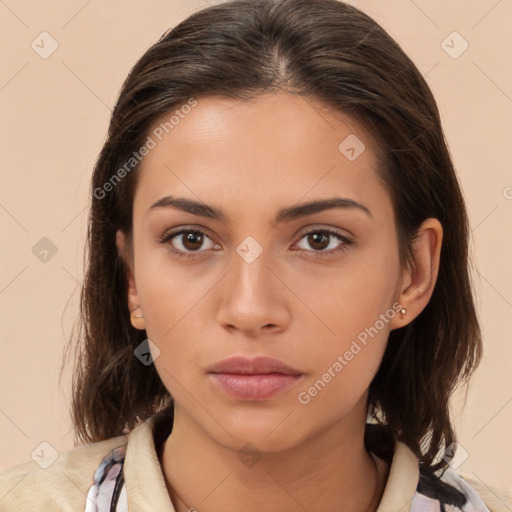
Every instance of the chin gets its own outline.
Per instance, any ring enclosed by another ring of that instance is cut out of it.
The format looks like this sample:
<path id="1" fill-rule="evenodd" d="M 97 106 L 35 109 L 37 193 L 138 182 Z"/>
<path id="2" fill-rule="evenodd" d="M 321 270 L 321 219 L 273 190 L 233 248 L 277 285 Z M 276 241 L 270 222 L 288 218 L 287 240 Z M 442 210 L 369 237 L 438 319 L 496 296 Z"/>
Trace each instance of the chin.
<path id="1" fill-rule="evenodd" d="M 300 439 L 290 436 L 289 433 L 282 433 L 268 436 L 268 429 L 264 432 L 249 428 L 236 433 L 233 438 L 229 437 L 224 437 L 222 444 L 234 451 L 238 456 L 242 457 L 247 454 L 258 457 L 264 454 L 270 454 L 284 452 L 294 448 L 300 443 Z"/>
<path id="2" fill-rule="evenodd" d="M 214 429 L 221 437 L 217 441 L 235 451 L 242 449 L 249 451 L 253 450 L 263 453 L 273 453 L 287 450 L 294 447 L 307 437 L 302 431 L 305 422 L 299 422 L 296 417 L 292 423 L 288 420 L 295 415 L 290 413 L 290 409 L 260 410 L 256 409 L 252 411 L 234 411 L 230 414 L 222 414 L 223 419 L 221 424 L 224 429 Z"/>

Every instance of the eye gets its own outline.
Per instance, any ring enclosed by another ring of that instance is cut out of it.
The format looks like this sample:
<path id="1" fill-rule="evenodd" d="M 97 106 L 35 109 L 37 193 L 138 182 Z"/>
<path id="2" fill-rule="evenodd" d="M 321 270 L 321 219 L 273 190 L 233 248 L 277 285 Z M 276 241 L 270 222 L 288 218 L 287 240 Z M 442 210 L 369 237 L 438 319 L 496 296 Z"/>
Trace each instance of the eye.
<path id="1" fill-rule="evenodd" d="M 301 237 L 301 240 L 306 239 L 307 244 L 315 250 L 311 251 L 303 247 L 300 248 L 317 254 L 314 255 L 322 257 L 325 255 L 323 254 L 330 255 L 342 251 L 347 250 L 349 245 L 353 243 L 350 239 L 335 230 L 325 229 L 316 229 L 318 230 L 313 230 L 306 233 Z M 337 246 L 335 240 L 333 238 L 337 239 L 339 242 Z"/>
<path id="2" fill-rule="evenodd" d="M 199 255 L 194 253 L 206 252 L 198 250 L 204 245 L 206 239 L 210 241 L 210 249 L 220 249 L 219 245 L 214 243 L 203 231 L 195 229 L 182 229 L 173 233 L 166 232 L 158 242 L 162 244 L 166 244 L 170 246 L 170 250 L 178 256 L 191 257 L 195 257 Z"/>
<path id="3" fill-rule="evenodd" d="M 173 232 L 166 232 L 157 242 L 168 245 L 171 252 L 180 257 L 187 257 L 191 258 L 198 257 L 208 249 L 219 250 L 221 246 L 213 242 L 207 234 L 201 230 L 189 228 L 184 228 Z M 306 239 L 307 244 L 314 250 L 299 246 L 299 250 L 305 250 L 319 257 L 331 256 L 347 249 L 353 242 L 348 238 L 337 231 L 323 228 L 309 231 L 303 235 L 300 240 Z M 204 247 L 205 241 L 210 241 L 210 247 Z M 339 241 L 337 246 L 334 239 Z"/>

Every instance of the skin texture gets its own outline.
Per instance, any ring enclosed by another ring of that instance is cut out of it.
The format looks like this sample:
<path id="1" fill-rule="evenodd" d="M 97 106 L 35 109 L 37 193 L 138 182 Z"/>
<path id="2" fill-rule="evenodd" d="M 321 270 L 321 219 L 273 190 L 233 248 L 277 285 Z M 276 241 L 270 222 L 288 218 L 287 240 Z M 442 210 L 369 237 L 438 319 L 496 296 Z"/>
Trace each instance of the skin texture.
<path id="1" fill-rule="evenodd" d="M 380 364 L 390 330 L 411 322 L 428 303 L 437 277 L 442 229 L 437 219 L 425 220 L 414 248 L 414 262 L 405 268 L 400 267 L 396 228 L 390 196 L 378 175 L 374 141 L 356 122 L 313 99 L 282 93 L 262 95 L 248 102 L 213 97 L 203 98 L 144 158 L 134 200 L 133 240 L 118 231 L 117 244 L 129 267 L 128 307 L 143 316 L 131 320 L 161 351 L 153 364 L 175 401 L 174 429 L 163 447 L 162 464 L 170 495 L 178 512 L 195 508 L 199 512 L 238 510 L 242 504 L 245 511 L 348 510 L 358 512 L 377 510 L 390 468 L 384 461 L 375 461 L 363 445 L 368 387 Z M 207 373 L 212 364 L 234 355 L 272 356 L 301 371 L 302 376 L 294 387 L 265 401 L 236 400 L 214 386 Z M 298 400 L 299 393 L 308 390 L 349 348 L 358 335 L 389 311 L 396 312 L 356 355 L 305 405 Z M 273 224 L 278 209 L 334 196 L 348 198 L 368 208 L 369 214 L 360 208 L 336 208 Z M 150 208 L 153 203 L 167 195 L 192 199 L 224 210 L 225 221 L 199 216 L 170 207 Z M 337 148 L 349 134 L 355 134 L 365 145 L 364 151 L 352 162 Z M 168 230 L 181 227 L 199 229 L 207 236 L 189 242 L 182 233 L 163 244 L 158 241 Z M 236 250 L 249 235 L 263 250 L 250 264 Z M 333 229 L 353 243 L 342 242 L 334 236 L 314 237 L 319 229 Z M 403 317 L 392 308 L 397 302 L 408 311 Z M 180 257 L 173 250 L 196 254 L 196 258 Z"/>

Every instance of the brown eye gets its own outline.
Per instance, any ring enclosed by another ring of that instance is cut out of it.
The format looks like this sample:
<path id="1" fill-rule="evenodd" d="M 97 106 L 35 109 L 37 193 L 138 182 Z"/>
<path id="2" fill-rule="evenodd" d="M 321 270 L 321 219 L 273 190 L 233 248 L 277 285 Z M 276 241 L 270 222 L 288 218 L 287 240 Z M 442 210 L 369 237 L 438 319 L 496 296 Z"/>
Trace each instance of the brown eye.
<path id="1" fill-rule="evenodd" d="M 298 247 L 319 256 L 328 256 L 347 249 L 353 242 L 345 236 L 333 230 L 325 229 L 318 229 L 304 234 L 301 239 L 301 241 L 305 239 L 308 247 Z M 338 243 L 336 246 L 336 239 Z"/>
<path id="2" fill-rule="evenodd" d="M 310 246 L 318 250 L 324 250 L 329 244 L 330 236 L 323 233 L 312 233 L 307 235 L 307 239 Z"/>
<path id="3" fill-rule="evenodd" d="M 188 250 L 193 251 L 199 249 L 202 244 L 204 239 L 203 235 L 198 232 L 188 232 L 181 234 L 182 245 Z"/>
<path id="4" fill-rule="evenodd" d="M 186 256 L 191 257 L 200 256 L 207 251 L 202 249 L 220 249 L 219 245 L 214 243 L 206 233 L 196 229 L 183 229 L 173 232 L 167 232 L 160 238 L 159 243 L 163 244 L 168 246 L 172 253 L 178 256 Z M 206 242 L 210 241 L 210 247 L 204 247 Z"/>

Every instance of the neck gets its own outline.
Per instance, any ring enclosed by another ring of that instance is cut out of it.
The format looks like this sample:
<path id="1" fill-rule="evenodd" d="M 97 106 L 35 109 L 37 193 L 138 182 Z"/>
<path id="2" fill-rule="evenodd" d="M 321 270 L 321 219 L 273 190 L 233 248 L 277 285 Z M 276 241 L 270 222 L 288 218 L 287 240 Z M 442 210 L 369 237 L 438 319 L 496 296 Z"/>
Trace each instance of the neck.
<path id="1" fill-rule="evenodd" d="M 390 464 L 369 454 L 364 445 L 364 422 L 360 428 L 345 424 L 337 425 L 289 450 L 269 453 L 241 453 L 218 443 L 210 437 L 177 407 L 171 434 L 165 442 L 162 454 L 162 464 L 168 490 L 176 512 L 209 512 L 238 510 L 242 505 L 245 512 L 294 512 L 300 510 L 376 512 L 386 484 Z"/>

